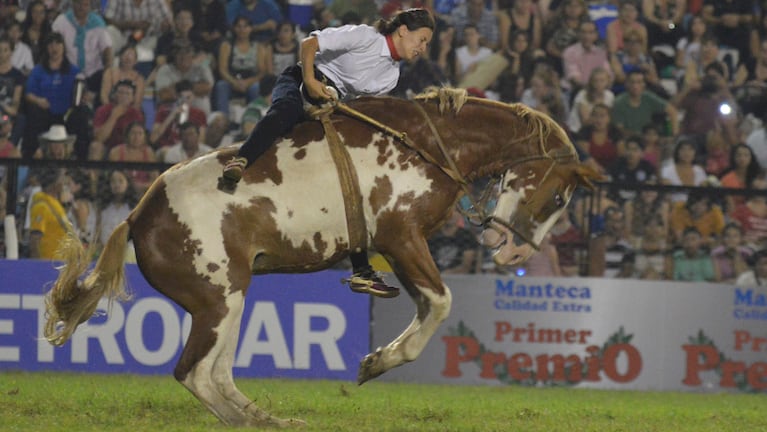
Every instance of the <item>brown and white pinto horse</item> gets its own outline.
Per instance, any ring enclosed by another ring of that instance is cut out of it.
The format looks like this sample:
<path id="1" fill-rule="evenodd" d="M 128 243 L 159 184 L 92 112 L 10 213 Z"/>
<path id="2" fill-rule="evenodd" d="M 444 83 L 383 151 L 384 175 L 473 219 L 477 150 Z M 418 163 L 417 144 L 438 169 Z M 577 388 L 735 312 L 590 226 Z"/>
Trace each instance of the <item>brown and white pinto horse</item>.
<path id="1" fill-rule="evenodd" d="M 301 124 L 249 167 L 233 195 L 217 191 L 217 180 L 226 161 L 235 153 L 235 148 L 222 149 L 169 169 L 153 184 L 131 215 L 114 230 L 95 267 L 84 280 L 79 280 L 89 264 L 77 240 L 65 245 L 69 255 L 55 284 L 46 297 L 48 319 L 44 333 L 52 344 L 64 344 L 79 324 L 91 318 L 101 297 L 118 298 L 123 294 L 123 263 L 127 240 L 133 239 L 138 266 L 150 284 L 192 314 L 192 330 L 173 375 L 226 425 L 291 425 L 294 421 L 277 419 L 258 407 L 234 386 L 232 371 L 245 295 L 253 274 L 277 272 L 312 272 L 327 268 L 348 255 L 349 236 L 339 179 L 320 122 L 310 121 Z M 496 249 L 495 260 L 500 263 L 521 262 L 530 256 L 534 249 L 519 238 L 537 244 L 561 214 L 578 184 L 589 186 L 596 173 L 579 163 L 572 145 L 561 128 L 547 116 L 525 107 L 466 97 L 465 92 L 443 89 L 413 101 L 384 97 L 353 100 L 349 106 L 408 136 L 408 141 L 420 146 L 419 151 L 438 161 L 446 161 L 437 143 L 441 140 L 460 174 L 467 180 L 492 174 L 503 175 L 496 207 L 486 229 L 488 242 Z M 360 384 L 404 363 L 415 360 L 451 308 L 451 295 L 430 255 L 426 238 L 448 218 L 463 189 L 436 164 L 427 162 L 418 152 L 376 127 L 341 114 L 333 114 L 334 124 L 354 163 L 362 195 L 368 243 L 389 261 L 396 275 L 416 304 L 416 317 L 397 339 L 363 358 L 358 377 Z"/>

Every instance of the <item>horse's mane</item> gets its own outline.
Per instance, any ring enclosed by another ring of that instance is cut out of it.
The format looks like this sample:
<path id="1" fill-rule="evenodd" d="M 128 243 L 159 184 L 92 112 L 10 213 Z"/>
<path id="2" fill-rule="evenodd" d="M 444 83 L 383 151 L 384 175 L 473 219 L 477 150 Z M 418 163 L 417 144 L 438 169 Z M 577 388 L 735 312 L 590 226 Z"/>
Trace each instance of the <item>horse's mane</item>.
<path id="1" fill-rule="evenodd" d="M 520 118 L 526 120 L 528 128 L 528 133 L 515 139 L 512 143 L 520 141 L 536 139 L 540 147 L 541 154 L 558 159 L 567 156 L 578 158 L 574 147 L 563 128 L 547 115 L 520 103 L 508 103 L 469 96 L 466 89 L 434 86 L 429 86 L 421 93 L 415 96 L 414 99 L 427 101 L 433 99 L 438 100 L 440 114 L 444 114 L 450 108 L 457 114 L 467 101 L 473 101 L 478 103 L 497 106 L 506 109 L 510 109 Z M 551 134 L 567 146 L 566 152 L 555 148 L 553 154 L 545 146 L 546 140 Z"/>

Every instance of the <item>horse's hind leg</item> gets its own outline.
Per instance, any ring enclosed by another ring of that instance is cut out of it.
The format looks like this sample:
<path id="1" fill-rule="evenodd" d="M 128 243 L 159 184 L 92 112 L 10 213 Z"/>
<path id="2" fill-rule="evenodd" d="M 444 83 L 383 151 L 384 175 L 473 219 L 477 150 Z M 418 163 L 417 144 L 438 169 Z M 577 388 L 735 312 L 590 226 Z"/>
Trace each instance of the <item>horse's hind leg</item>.
<path id="1" fill-rule="evenodd" d="M 415 317 L 407 328 L 394 340 L 385 347 L 379 348 L 373 353 L 369 354 L 362 360 L 358 374 L 358 383 L 361 384 L 403 363 L 415 360 L 422 351 L 439 326 L 449 314 L 452 300 L 450 290 L 442 281 L 439 271 L 431 258 L 426 241 L 422 239 L 414 239 L 398 247 L 393 255 L 395 272 L 416 304 L 417 310 Z"/>
<path id="2" fill-rule="evenodd" d="M 186 345 L 174 372 L 175 378 L 188 389 L 212 412 L 225 424 L 237 426 L 274 426 L 283 427 L 302 423 L 295 420 L 283 420 L 272 416 L 260 408 L 238 390 L 233 380 L 232 369 L 239 336 L 240 325 L 244 303 L 244 291 L 229 292 L 225 299 L 221 298 L 221 304 L 212 304 L 192 314 L 192 328 Z"/>

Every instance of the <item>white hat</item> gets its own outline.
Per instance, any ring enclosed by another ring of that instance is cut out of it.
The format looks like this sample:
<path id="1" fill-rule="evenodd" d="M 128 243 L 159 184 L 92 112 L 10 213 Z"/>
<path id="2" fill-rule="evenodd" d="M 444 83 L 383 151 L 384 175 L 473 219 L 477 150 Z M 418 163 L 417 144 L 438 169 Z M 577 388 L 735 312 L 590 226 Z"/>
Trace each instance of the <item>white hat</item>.
<path id="1" fill-rule="evenodd" d="M 64 125 L 56 124 L 51 125 L 49 130 L 39 135 L 38 138 L 41 142 L 49 143 L 52 142 L 62 142 L 69 146 L 73 144 L 76 138 L 76 135 L 69 135 Z"/>

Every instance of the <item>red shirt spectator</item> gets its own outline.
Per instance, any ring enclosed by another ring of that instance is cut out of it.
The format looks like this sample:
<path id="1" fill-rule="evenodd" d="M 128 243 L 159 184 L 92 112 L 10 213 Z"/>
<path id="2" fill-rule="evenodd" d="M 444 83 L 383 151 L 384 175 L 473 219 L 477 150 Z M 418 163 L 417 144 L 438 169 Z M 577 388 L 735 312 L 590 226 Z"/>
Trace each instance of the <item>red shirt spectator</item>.
<path id="1" fill-rule="evenodd" d="M 174 103 L 160 105 L 156 114 L 152 137 L 154 139 L 152 142 L 153 147 L 157 149 L 164 147 L 169 147 L 174 145 L 180 141 L 180 117 L 188 115 L 184 121 L 189 121 L 197 125 L 202 136 L 207 126 L 207 117 L 203 111 L 188 104 L 185 109 L 182 105 Z M 159 137 L 155 137 L 155 129 L 161 130 Z M 188 114 L 182 112 L 188 108 Z M 165 126 L 164 130 L 161 129 Z"/>
<path id="2" fill-rule="evenodd" d="M 125 135 L 127 126 L 134 122 L 144 123 L 144 117 L 143 112 L 130 106 L 125 109 L 124 113 L 117 118 L 111 131 L 104 143 L 105 148 L 108 150 L 117 145 L 125 141 Z M 97 108 L 95 113 L 93 123 L 94 129 L 98 128 L 105 124 L 109 119 L 116 104 L 110 103 Z"/>

